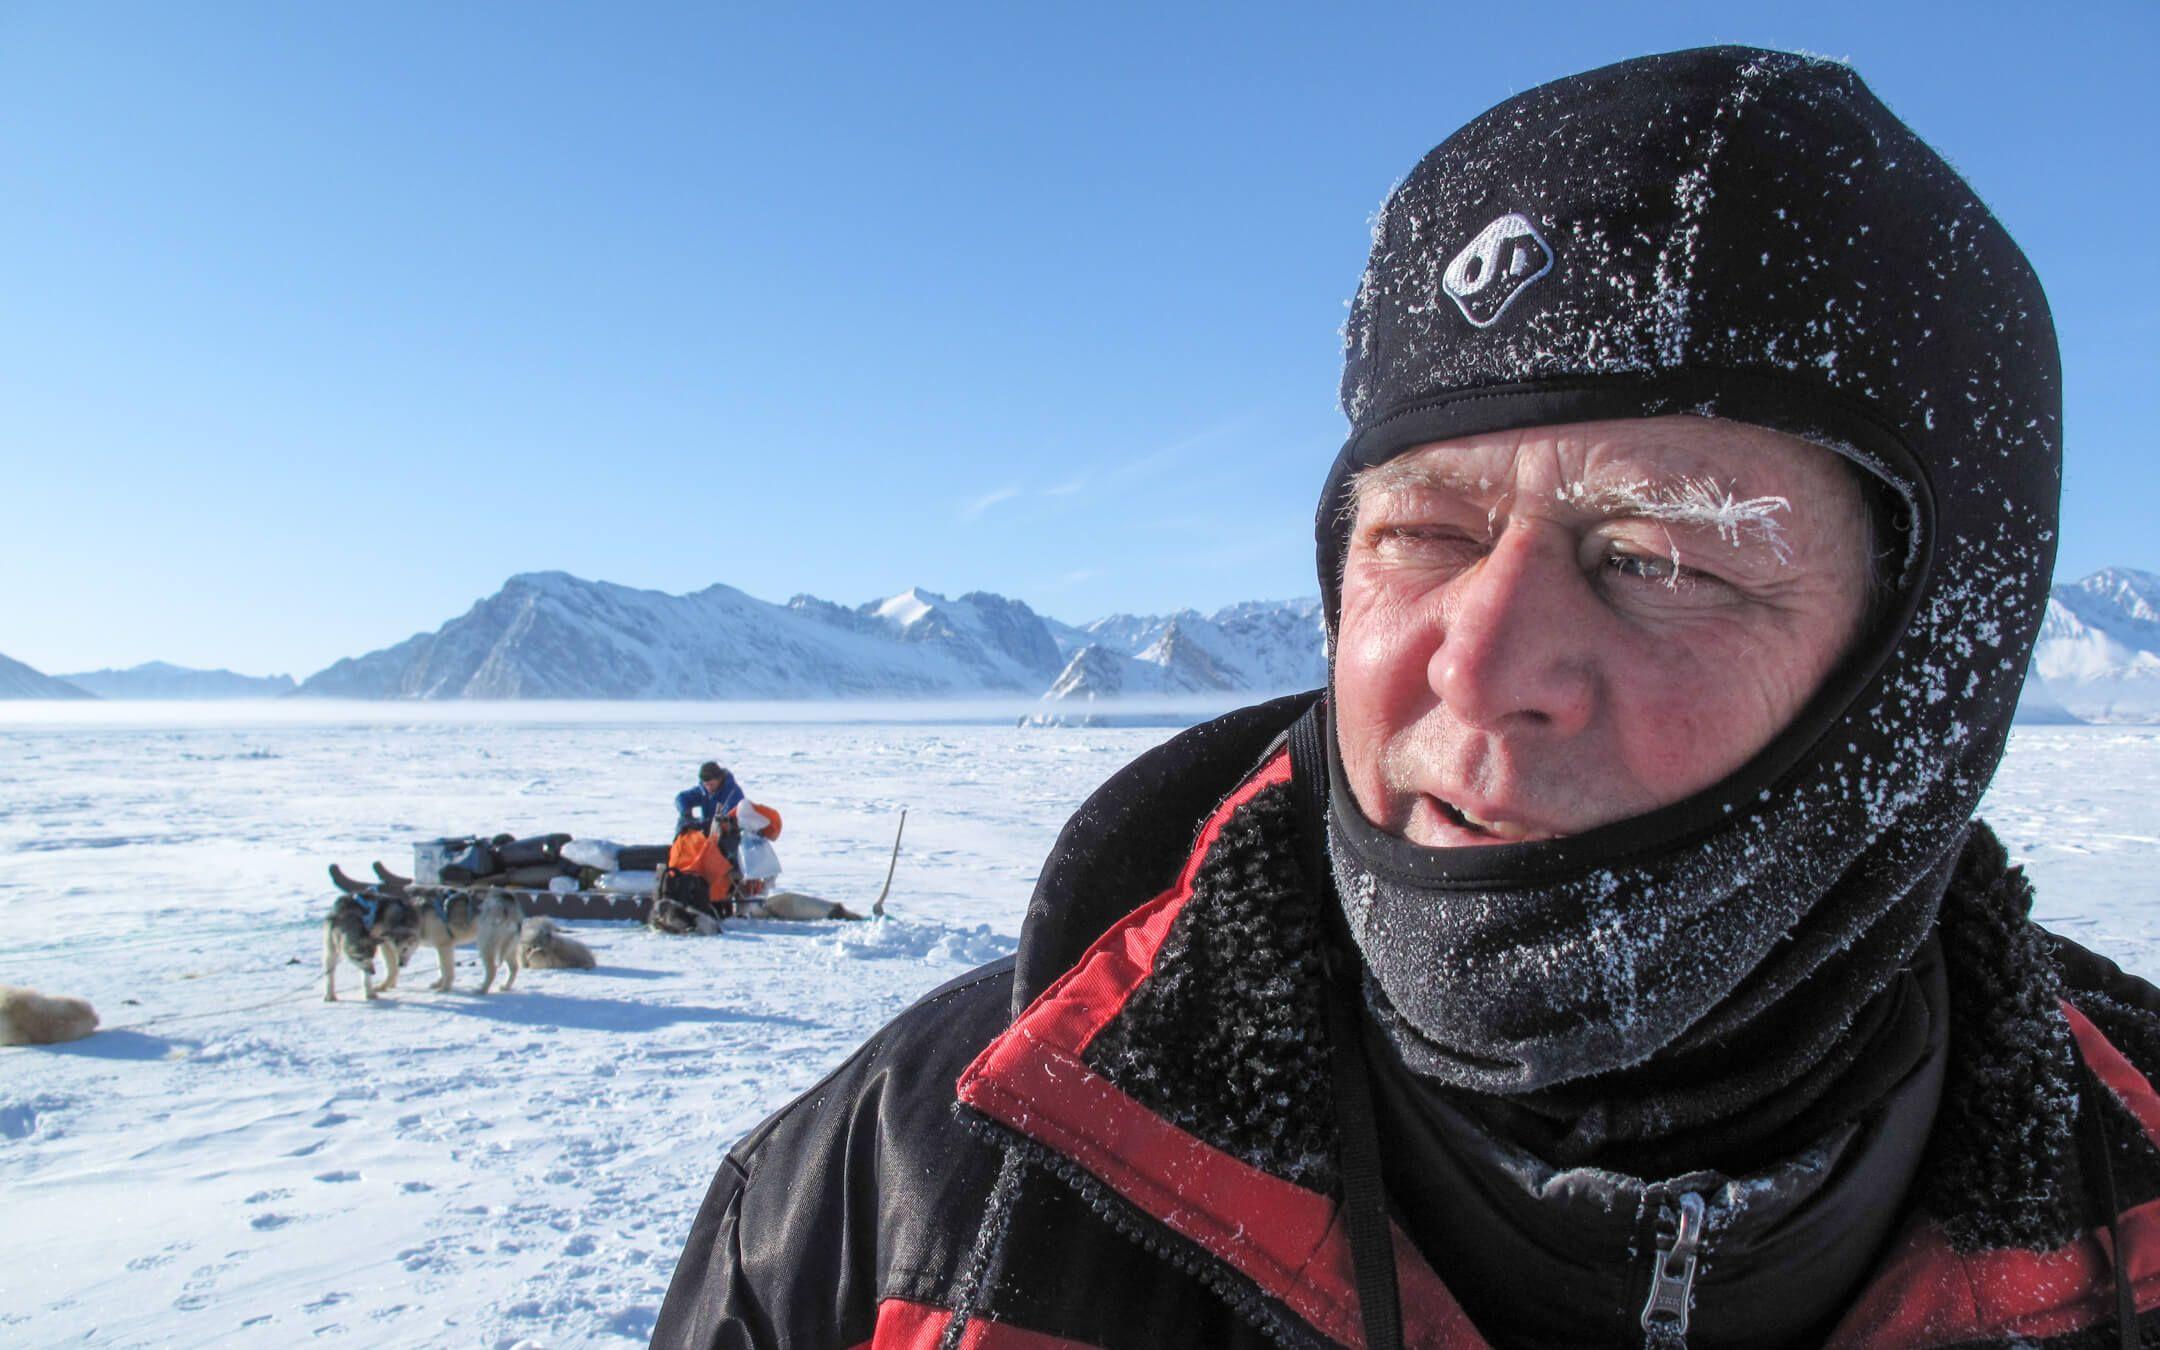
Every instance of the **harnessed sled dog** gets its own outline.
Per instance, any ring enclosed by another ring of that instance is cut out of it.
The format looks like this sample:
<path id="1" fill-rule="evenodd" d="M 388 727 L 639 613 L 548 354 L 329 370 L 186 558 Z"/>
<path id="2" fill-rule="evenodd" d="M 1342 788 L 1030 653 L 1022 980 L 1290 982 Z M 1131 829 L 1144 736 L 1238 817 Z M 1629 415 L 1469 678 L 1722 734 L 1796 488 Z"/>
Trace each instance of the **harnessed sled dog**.
<path id="1" fill-rule="evenodd" d="M 351 883 L 333 866 L 331 871 L 342 892 L 324 921 L 324 955 L 325 1001 L 337 1002 L 335 975 L 341 954 L 362 972 L 364 1000 L 372 1001 L 380 990 L 394 989 L 404 959 L 413 951 L 419 935 L 419 922 L 410 904 L 401 896 Z M 379 988 L 375 983 L 375 955 L 380 950 L 387 964 L 387 978 Z"/>
<path id="2" fill-rule="evenodd" d="M 436 949 L 441 975 L 431 990 L 450 993 L 454 982 L 454 947 L 468 943 L 476 945 L 485 969 L 480 994 L 490 993 L 499 968 L 508 968 L 503 990 L 512 989 L 520 967 L 519 936 L 523 921 L 522 909 L 513 897 L 495 889 L 477 893 L 455 889 L 428 897 L 408 895 L 409 882 L 377 866 L 379 883 L 371 887 L 351 879 L 333 864 L 330 869 L 332 881 L 343 894 L 338 905 L 370 895 L 398 901 L 413 917 L 415 942 Z M 394 984 L 397 968 L 393 965 L 388 985 Z M 333 908 L 333 924 L 338 910 Z"/>

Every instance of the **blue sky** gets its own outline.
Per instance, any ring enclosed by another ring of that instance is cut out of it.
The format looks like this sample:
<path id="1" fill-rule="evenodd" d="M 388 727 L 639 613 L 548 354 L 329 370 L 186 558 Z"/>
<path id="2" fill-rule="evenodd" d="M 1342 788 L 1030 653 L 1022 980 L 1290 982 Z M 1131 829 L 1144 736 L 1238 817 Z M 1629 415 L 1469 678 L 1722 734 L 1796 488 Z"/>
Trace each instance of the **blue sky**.
<path id="1" fill-rule="evenodd" d="M 2160 8 L 2142 0 L 2042 12 L 2024 4 L 1811 4 L 1225 6 L 218 5 L 10 3 L 0 21 L 0 651 L 52 672 L 157 659 L 297 674 L 436 626 L 517 571 L 549 568 L 677 592 L 723 581 L 773 601 L 802 590 L 851 604 L 905 588 L 1000 590 L 1064 620 L 1311 593 L 1310 510 L 1343 426 L 1334 405 L 1339 328 L 1380 197 L 1424 150 L 1491 103 L 1548 78 L 1648 51 L 1734 40 L 1849 57 L 1883 98 L 1962 169 L 2022 243 L 2048 287 L 2065 353 L 2069 461 L 2061 576 L 2115 563 L 2154 568 L 2160 278 L 2149 56 L 2160 47 Z"/>

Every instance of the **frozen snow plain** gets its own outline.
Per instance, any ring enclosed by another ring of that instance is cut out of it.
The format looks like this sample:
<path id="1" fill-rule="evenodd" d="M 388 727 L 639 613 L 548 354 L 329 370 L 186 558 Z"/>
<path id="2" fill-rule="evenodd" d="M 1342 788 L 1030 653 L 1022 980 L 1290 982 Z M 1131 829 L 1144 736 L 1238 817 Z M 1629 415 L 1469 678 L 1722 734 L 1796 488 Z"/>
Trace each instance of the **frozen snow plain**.
<path id="1" fill-rule="evenodd" d="M 645 1341 L 696 1207 L 725 1148 L 926 989 L 1013 949 L 1032 879 L 1066 815 L 1095 785 L 1169 729 L 1014 729 L 1011 711 L 943 706 L 328 705 L 0 705 L 0 980 L 92 999 L 109 1029 L 68 1048 L 0 1050 L 0 1342 L 15 1344 L 577 1346 Z M 692 765 L 715 754 L 785 816 L 786 884 L 860 904 L 877 892 L 900 807 L 911 810 L 888 922 L 853 926 L 734 922 L 720 939 L 661 938 L 626 924 L 571 925 L 601 958 L 597 972 L 527 970 L 513 992 L 480 997 L 470 948 L 461 952 L 456 993 L 433 995 L 428 952 L 389 995 L 365 1005 L 348 967 L 334 1008 L 318 997 L 325 863 L 406 865 L 412 838 L 484 828 L 659 841 Z M 2042 919 L 2153 979 L 2160 971 L 2160 728 L 2021 727 L 1985 812 L 2036 877 Z"/>

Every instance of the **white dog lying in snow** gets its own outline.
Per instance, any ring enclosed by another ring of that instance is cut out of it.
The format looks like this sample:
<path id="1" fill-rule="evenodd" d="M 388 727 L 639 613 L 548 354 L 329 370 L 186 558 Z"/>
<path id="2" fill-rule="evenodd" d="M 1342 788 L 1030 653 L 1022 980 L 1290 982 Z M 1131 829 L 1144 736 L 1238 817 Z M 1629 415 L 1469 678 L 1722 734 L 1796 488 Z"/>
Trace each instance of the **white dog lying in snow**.
<path id="1" fill-rule="evenodd" d="M 99 1019 L 92 1005 L 80 999 L 45 995 L 26 988 L 0 985 L 0 1045 L 51 1044 L 79 1039 L 89 1035 L 97 1027 Z"/>
<path id="2" fill-rule="evenodd" d="M 519 951 L 524 968 L 593 969 L 596 964 L 595 956 L 588 947 L 558 930 L 552 920 L 544 916 L 525 919 L 520 935 Z"/>

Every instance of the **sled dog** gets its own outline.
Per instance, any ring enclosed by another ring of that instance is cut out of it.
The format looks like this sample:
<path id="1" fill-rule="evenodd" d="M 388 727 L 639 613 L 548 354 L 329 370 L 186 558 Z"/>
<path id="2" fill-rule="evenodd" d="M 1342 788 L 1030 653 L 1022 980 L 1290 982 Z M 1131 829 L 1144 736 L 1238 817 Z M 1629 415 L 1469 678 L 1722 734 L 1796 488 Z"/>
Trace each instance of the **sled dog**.
<path id="1" fill-rule="evenodd" d="M 51 1044 L 76 1040 L 89 1035 L 96 1028 L 99 1019 L 92 1005 L 83 1000 L 70 997 L 44 995 L 28 988 L 0 985 L 0 1045 Z"/>
<path id="2" fill-rule="evenodd" d="M 366 886 L 344 875 L 334 863 L 328 869 L 332 882 L 341 893 L 325 923 L 325 1001 L 335 1001 L 335 966 L 340 951 L 363 972 L 364 997 L 371 1000 L 378 993 L 395 988 L 402 966 L 409 963 L 421 936 L 418 913 L 400 887 Z M 373 955 L 378 948 L 384 952 L 388 969 L 386 980 L 379 987 L 373 983 Z"/>
<path id="3" fill-rule="evenodd" d="M 717 910 L 709 904 L 694 904 L 663 894 L 656 897 L 647 920 L 649 926 L 656 931 L 679 935 L 716 935 L 722 931 L 722 923 Z"/>
<path id="4" fill-rule="evenodd" d="M 418 922 L 418 941 L 437 950 L 441 977 L 431 988 L 437 992 L 450 992 L 454 981 L 453 947 L 469 943 L 476 945 L 485 968 L 480 994 L 490 993 L 499 967 L 508 967 L 503 989 L 511 990 L 520 967 L 519 940 L 524 915 L 516 899 L 504 892 L 491 889 L 478 892 L 452 890 L 432 899 L 415 898 L 412 903 Z"/>
<path id="5" fill-rule="evenodd" d="M 339 895 L 322 923 L 322 1002 L 337 1002 L 337 957 L 345 957 L 361 970 L 361 998 L 373 998 L 383 990 L 397 988 L 397 970 L 413 952 L 413 944 L 419 940 L 419 924 L 411 906 L 389 893 L 365 892 Z M 376 952 L 389 968 L 389 977 L 376 986 Z"/>
<path id="6" fill-rule="evenodd" d="M 842 903 L 794 891 L 779 891 L 748 896 L 737 905 L 738 912 L 745 917 L 806 921 L 830 920 L 857 921 L 865 919 L 865 915 L 852 911 Z"/>
<path id="7" fill-rule="evenodd" d="M 525 919 L 520 935 L 518 950 L 522 966 L 526 968 L 591 969 L 597 964 L 594 955 L 588 947 L 558 930 L 553 921 L 545 916 Z"/>

